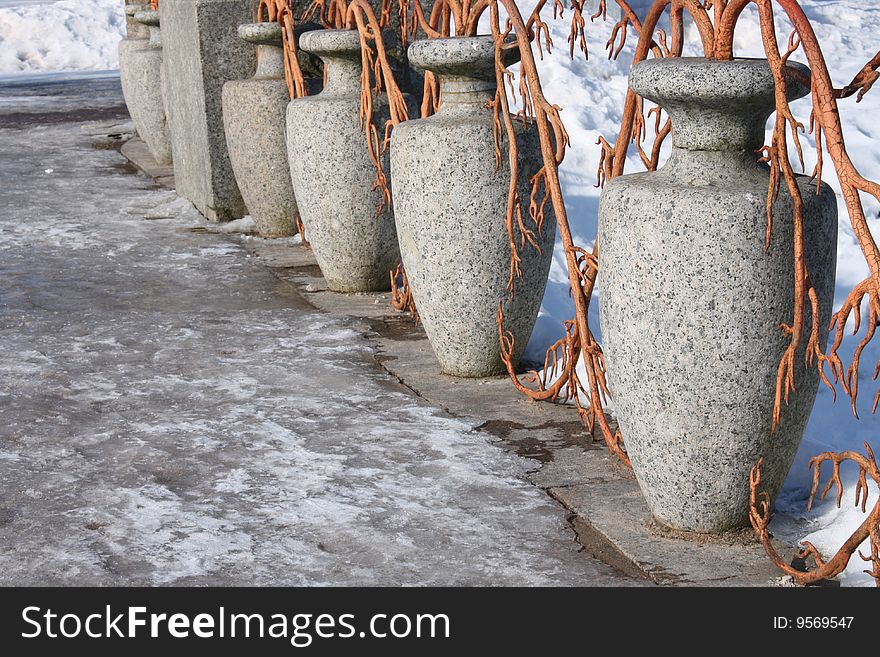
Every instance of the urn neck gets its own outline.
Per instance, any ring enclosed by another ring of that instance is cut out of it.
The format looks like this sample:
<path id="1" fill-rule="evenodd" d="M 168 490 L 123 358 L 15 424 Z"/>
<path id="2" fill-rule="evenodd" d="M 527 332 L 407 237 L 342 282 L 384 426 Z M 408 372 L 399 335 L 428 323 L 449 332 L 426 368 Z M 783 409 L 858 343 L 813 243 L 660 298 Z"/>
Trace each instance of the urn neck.
<path id="1" fill-rule="evenodd" d="M 441 104 L 436 113 L 447 115 L 461 113 L 469 113 L 486 108 L 486 103 L 494 98 L 497 87 L 496 81 L 456 76 L 440 76 L 441 89 Z"/>
<path id="2" fill-rule="evenodd" d="M 325 82 L 322 94 L 326 96 L 361 94 L 361 59 L 360 40 L 357 30 L 315 30 L 303 34 L 300 38 L 299 48 L 320 58 L 325 66 Z"/>
<path id="3" fill-rule="evenodd" d="M 127 38 L 131 40 L 139 39 L 147 39 L 149 36 L 149 28 L 135 19 L 135 15 L 139 12 L 149 10 L 151 6 L 147 3 L 127 3 L 124 9 L 124 13 L 126 17 L 126 24 Z"/>
<path id="4" fill-rule="evenodd" d="M 238 28 L 238 36 L 249 43 L 254 44 L 257 48 L 257 66 L 254 78 L 259 79 L 276 79 L 285 77 L 284 28 L 278 22 L 272 21 L 242 24 Z M 308 22 L 298 22 L 294 27 L 294 37 L 297 41 L 302 34 L 308 31 L 318 29 L 316 24 Z"/>
<path id="5" fill-rule="evenodd" d="M 759 185 L 765 185 L 769 170 L 766 164 L 760 162 L 756 153 L 750 150 L 694 150 L 673 146 L 669 159 L 658 172 L 678 184 L 682 184 L 693 187 L 708 187 L 717 185 L 740 184 L 746 180 L 757 180 Z"/>
<path id="6" fill-rule="evenodd" d="M 431 71 L 439 77 L 441 85 L 441 104 L 437 114 L 469 113 L 484 108 L 487 102 L 493 99 L 497 89 L 495 40 L 492 36 L 454 37 L 438 39 L 427 39 L 414 42 L 409 49 L 409 60 L 424 70 Z M 501 48 L 505 67 L 519 60 L 519 52 L 514 43 L 508 42 Z"/>
<path id="7" fill-rule="evenodd" d="M 148 45 L 153 48 L 159 49 L 162 48 L 162 39 L 161 28 L 158 26 L 149 26 L 149 38 Z"/>
<path id="8" fill-rule="evenodd" d="M 768 61 L 744 59 L 722 61 L 699 58 L 671 58 L 643 61 L 634 67 L 630 76 L 630 88 L 641 96 L 660 105 L 672 119 L 674 148 L 687 151 L 748 152 L 753 160 L 757 160 L 757 150 L 763 145 L 766 121 L 775 109 L 775 83 Z M 792 76 L 786 76 L 787 96 L 790 101 L 803 96 L 810 91 Z M 788 69 L 800 79 L 809 79 L 809 70 L 797 63 L 788 63 Z"/>
<path id="9" fill-rule="evenodd" d="M 284 67 L 284 56 L 282 47 L 274 45 L 262 44 L 257 46 L 257 66 L 254 78 L 259 79 L 272 79 L 283 78 L 285 74 Z"/>
<path id="10" fill-rule="evenodd" d="M 160 13 L 156 10 L 150 9 L 138 12 L 134 16 L 135 20 L 149 28 L 149 37 L 148 46 L 157 49 L 162 47 L 162 42 L 160 26 Z"/>
<path id="11" fill-rule="evenodd" d="M 361 63 L 359 59 L 338 58 L 324 55 L 320 57 L 325 66 L 325 83 L 322 93 L 326 95 L 340 95 L 361 94 Z"/>

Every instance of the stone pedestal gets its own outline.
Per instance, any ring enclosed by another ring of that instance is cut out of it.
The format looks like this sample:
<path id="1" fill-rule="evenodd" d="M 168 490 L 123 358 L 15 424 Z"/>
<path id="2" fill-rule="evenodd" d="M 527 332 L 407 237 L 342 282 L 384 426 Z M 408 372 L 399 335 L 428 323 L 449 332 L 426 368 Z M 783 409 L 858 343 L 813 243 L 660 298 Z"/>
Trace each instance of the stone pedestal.
<path id="1" fill-rule="evenodd" d="M 160 5 L 167 77 L 167 102 L 177 189 L 178 193 L 192 202 L 199 211 L 212 221 L 226 221 L 242 217 L 247 211 L 233 173 L 228 153 L 222 114 L 222 87 L 226 81 L 244 78 L 252 74 L 256 63 L 256 54 L 252 46 L 238 37 L 237 29 L 240 24 L 253 22 L 255 10 L 255 0 L 163 0 Z"/>

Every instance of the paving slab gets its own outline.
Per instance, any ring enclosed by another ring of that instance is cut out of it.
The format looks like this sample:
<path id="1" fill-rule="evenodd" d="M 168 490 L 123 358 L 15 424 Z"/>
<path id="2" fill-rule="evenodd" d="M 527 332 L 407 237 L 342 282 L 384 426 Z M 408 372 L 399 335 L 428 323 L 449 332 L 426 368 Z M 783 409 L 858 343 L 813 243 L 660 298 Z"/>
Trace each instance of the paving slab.
<path id="1" fill-rule="evenodd" d="M 528 475 L 534 484 L 545 490 L 566 508 L 582 543 L 592 554 L 625 573 L 663 585 L 734 586 L 778 586 L 779 574 L 749 530 L 718 540 L 694 535 L 687 541 L 655 527 L 631 471 L 622 467 L 582 426 L 575 409 L 569 406 L 533 402 L 518 394 L 507 377 L 464 379 L 442 375 L 423 330 L 406 315 L 390 308 L 388 294 L 342 294 L 326 292 L 309 251 L 298 245 L 273 245 L 269 240 L 246 240 L 245 247 L 284 280 L 294 283 L 309 302 L 324 311 L 366 319 L 377 333 L 377 361 L 391 374 L 421 397 L 459 417 L 467 418 L 496 437 L 503 447 L 538 462 Z"/>
<path id="2" fill-rule="evenodd" d="M 158 184 L 170 188 L 175 188 L 174 170 L 172 166 L 158 164 L 144 141 L 137 137 L 133 137 L 124 143 L 121 147 L 122 154 L 133 163 L 146 175 L 155 179 Z"/>

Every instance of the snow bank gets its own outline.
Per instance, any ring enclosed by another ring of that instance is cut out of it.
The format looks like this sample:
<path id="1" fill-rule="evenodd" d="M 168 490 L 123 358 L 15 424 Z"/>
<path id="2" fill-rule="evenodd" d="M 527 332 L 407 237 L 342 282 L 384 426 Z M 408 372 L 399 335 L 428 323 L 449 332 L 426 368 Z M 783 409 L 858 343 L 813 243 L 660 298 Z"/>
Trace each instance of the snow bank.
<path id="1" fill-rule="evenodd" d="M 18 0 L 8 0 L 0 4 L 0 74 L 43 71 L 102 70 L 118 68 L 117 43 L 126 34 L 122 0 L 64 0 L 52 3 L 22 2 Z"/>

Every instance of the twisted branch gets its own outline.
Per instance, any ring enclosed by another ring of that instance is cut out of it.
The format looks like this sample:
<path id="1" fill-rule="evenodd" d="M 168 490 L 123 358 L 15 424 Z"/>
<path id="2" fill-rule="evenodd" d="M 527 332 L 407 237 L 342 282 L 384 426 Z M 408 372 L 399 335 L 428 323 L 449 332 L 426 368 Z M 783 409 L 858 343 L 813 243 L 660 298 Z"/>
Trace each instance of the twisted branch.
<path id="1" fill-rule="evenodd" d="M 771 519 L 771 501 L 769 495 L 761 489 L 763 456 L 752 469 L 750 475 L 750 497 L 749 508 L 750 522 L 768 555 L 777 567 L 801 584 L 811 584 L 834 578 L 845 570 L 854 553 L 865 540 L 870 540 L 871 555 L 859 554 L 863 561 L 871 562 L 872 568 L 864 571 L 875 579 L 876 585 L 880 588 L 880 498 L 863 522 L 831 558 L 826 560 L 815 546 L 807 541 L 801 542 L 802 547 L 796 555 L 799 560 L 812 560 L 814 566 L 813 570 L 804 571 L 794 567 L 779 554 L 772 542 L 769 526 Z M 811 510 L 820 486 L 822 465 L 827 462 L 832 464 L 832 473 L 818 498 L 822 502 L 831 490 L 837 489 L 837 507 L 841 508 L 844 491 L 840 470 L 842 463 L 848 461 L 856 463 L 859 468 L 859 476 L 855 491 L 855 505 L 865 513 L 869 494 L 868 477 L 880 486 L 880 474 L 876 459 L 870 446 L 866 441 L 865 446 L 866 456 L 852 451 L 845 451 L 840 453 L 826 452 L 812 458 L 809 465 L 813 472 L 813 480 L 807 510 Z"/>
<path id="2" fill-rule="evenodd" d="M 402 264 L 399 264 L 395 270 L 390 272 L 391 288 L 391 306 L 395 309 L 402 312 L 408 312 L 411 318 L 415 323 L 419 323 L 419 316 L 408 281 L 407 276 Z"/>

